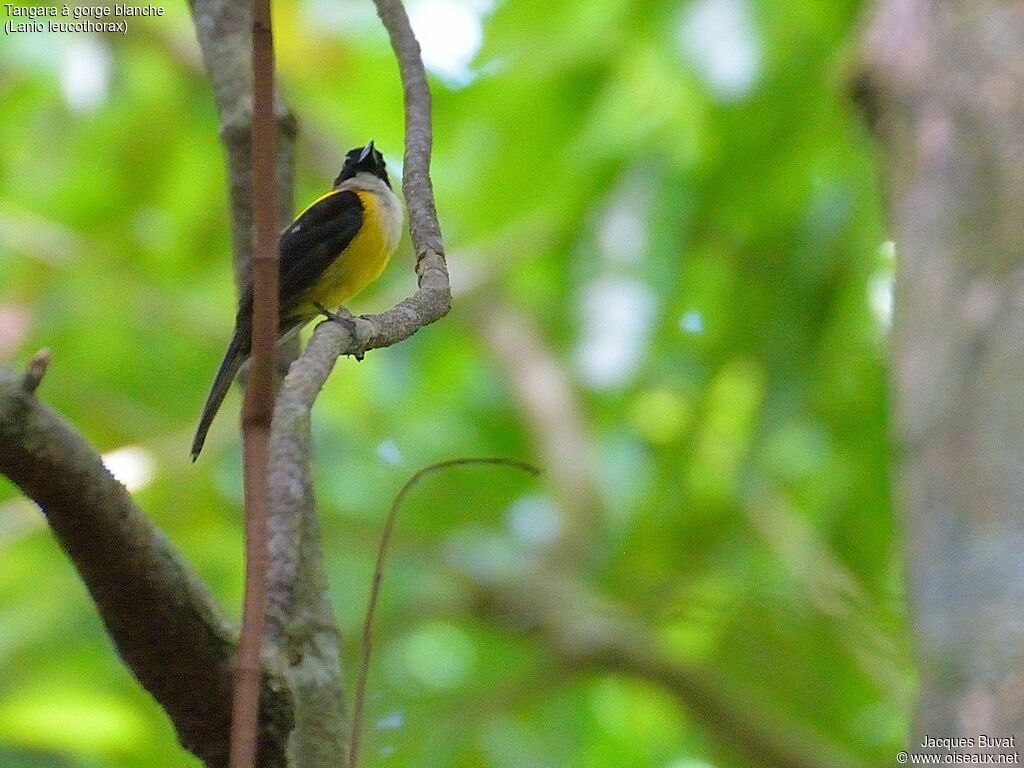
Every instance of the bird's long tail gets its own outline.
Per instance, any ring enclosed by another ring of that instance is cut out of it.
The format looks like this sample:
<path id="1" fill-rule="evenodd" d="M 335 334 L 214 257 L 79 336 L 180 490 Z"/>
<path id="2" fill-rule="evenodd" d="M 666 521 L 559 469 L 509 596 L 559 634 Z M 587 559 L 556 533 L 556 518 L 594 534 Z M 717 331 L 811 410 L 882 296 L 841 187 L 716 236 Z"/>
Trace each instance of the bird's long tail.
<path id="1" fill-rule="evenodd" d="M 204 406 L 200 420 L 191 449 L 192 461 L 196 460 L 203 447 L 209 428 L 225 397 L 239 369 L 249 355 L 244 349 L 245 343 L 249 340 L 243 337 L 242 329 L 236 328 L 228 348 L 217 372 Z"/>

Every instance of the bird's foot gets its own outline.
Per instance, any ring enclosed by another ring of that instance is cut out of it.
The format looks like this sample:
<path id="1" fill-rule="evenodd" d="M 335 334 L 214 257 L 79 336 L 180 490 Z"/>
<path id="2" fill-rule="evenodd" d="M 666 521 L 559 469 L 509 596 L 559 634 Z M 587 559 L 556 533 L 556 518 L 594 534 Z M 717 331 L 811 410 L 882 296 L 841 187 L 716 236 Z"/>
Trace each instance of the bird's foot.
<path id="1" fill-rule="evenodd" d="M 326 320 L 322 322 L 336 322 L 344 326 L 348 331 L 354 341 L 358 341 L 357 327 L 355 321 L 350 313 L 342 307 L 340 312 L 334 312 L 329 310 L 320 303 L 313 304 L 317 310 L 324 315 Z M 359 363 L 364 359 L 365 354 L 364 350 L 358 349 L 350 353 Z"/>
<path id="2" fill-rule="evenodd" d="M 342 313 L 331 311 L 319 303 L 314 303 L 315 308 L 329 320 L 346 325 L 353 323 L 351 316 L 347 311 L 342 308 Z"/>

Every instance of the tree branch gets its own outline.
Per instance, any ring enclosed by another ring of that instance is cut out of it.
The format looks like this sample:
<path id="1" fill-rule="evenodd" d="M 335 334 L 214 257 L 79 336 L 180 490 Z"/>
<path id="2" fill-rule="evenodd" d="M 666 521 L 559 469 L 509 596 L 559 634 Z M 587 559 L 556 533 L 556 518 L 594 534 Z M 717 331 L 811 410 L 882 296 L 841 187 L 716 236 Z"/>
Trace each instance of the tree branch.
<path id="1" fill-rule="evenodd" d="M 429 90 L 416 42 L 401 4 L 392 0 L 377 4 L 382 20 L 388 28 L 399 60 L 406 102 L 406 145 L 403 184 L 417 258 L 418 292 L 382 314 L 350 319 L 350 323 L 324 322 L 316 328 L 304 352 L 289 370 L 277 400 L 271 434 L 269 522 L 271 563 L 268 588 L 268 633 L 286 657 L 286 672 L 296 693 L 298 722 L 291 749 L 312 757 L 309 765 L 343 764 L 347 761 L 341 681 L 327 674 L 327 669 L 340 670 L 338 648 L 339 638 L 327 596 L 319 548 L 319 533 L 310 474 L 310 412 L 318 394 L 340 354 L 357 354 L 398 343 L 446 314 L 450 305 L 450 287 L 429 175 L 432 138 Z M 317 734 L 315 739 L 304 739 L 305 731 Z M 301 727 L 308 719 L 309 729 Z"/>
<path id="2" fill-rule="evenodd" d="M 560 514 L 559 531 L 549 547 L 552 562 L 583 564 L 589 544 L 600 526 L 600 500 L 595 478 L 588 429 L 577 395 L 567 374 L 528 317 L 504 303 L 488 289 L 473 304 L 474 329 L 483 339 L 504 373 L 506 382 L 513 392 L 520 412 L 530 431 L 557 495 Z"/>
<path id="3" fill-rule="evenodd" d="M 432 138 L 430 93 L 416 40 L 403 7 L 398 0 L 375 0 L 380 17 L 388 31 L 398 59 L 404 89 L 406 134 L 403 185 L 410 221 L 410 231 L 417 258 L 418 291 L 385 313 L 358 317 L 347 316 L 350 323 L 323 322 L 315 330 L 303 354 L 292 366 L 279 396 L 273 428 L 277 438 L 272 453 L 272 464 L 289 478 L 301 482 L 305 469 L 296 463 L 308 455 L 308 413 L 340 354 L 360 355 L 369 350 L 391 346 L 408 338 L 421 328 L 443 317 L 450 309 L 451 291 L 429 173 Z"/>
<path id="4" fill-rule="evenodd" d="M 504 620 L 514 616 L 516 625 L 536 634 L 566 667 L 573 672 L 596 670 L 646 679 L 666 688 L 724 745 L 744 754 L 755 764 L 773 768 L 863 768 L 862 764 L 803 724 L 785 718 L 749 694 L 730 693 L 725 685 L 703 669 L 669 658 L 647 626 L 626 618 L 623 612 L 598 599 L 564 575 L 535 564 L 512 569 L 501 567 L 501 558 L 494 559 L 492 547 L 484 543 L 484 554 L 474 551 L 472 543 L 464 543 L 451 554 L 458 574 L 467 579 L 482 614 Z"/>
<path id="5" fill-rule="evenodd" d="M 397 59 L 403 86 L 405 110 L 405 150 L 403 172 L 403 187 L 409 211 L 411 236 L 419 262 L 429 252 L 439 255 L 444 252 L 429 172 L 432 147 L 431 97 L 421 56 L 420 47 L 411 28 L 407 14 L 400 0 L 374 0 L 380 19 L 387 30 Z"/>
<path id="6" fill-rule="evenodd" d="M 288 463 L 272 457 L 269 468 L 267 623 L 265 628 L 266 652 L 275 657 L 275 668 L 282 669 L 294 702 L 295 724 L 288 742 L 289 756 L 295 766 L 342 765 L 345 754 L 343 694 L 340 660 L 340 638 L 327 591 L 309 471 L 308 418 L 304 433 L 285 449 L 294 459 Z M 221 132 L 228 159 L 236 281 L 241 288 L 247 282 L 252 249 L 252 228 L 250 160 L 251 125 L 250 4 L 228 0 L 194 0 L 192 7 L 204 61 L 211 78 L 221 120 Z M 275 111 L 278 129 L 276 168 L 278 220 L 283 227 L 290 221 L 296 124 L 275 92 Z M 297 337 L 281 350 L 282 372 L 297 355 Z M 270 457 L 281 454 L 279 431 L 272 427 Z"/>
<path id="7" fill-rule="evenodd" d="M 274 56 L 270 0 L 251 0 L 252 125 L 251 130 L 251 209 L 254 225 L 254 242 L 250 273 L 253 292 L 251 327 L 251 370 L 243 406 L 242 424 L 245 503 L 245 591 L 241 633 L 236 656 L 230 758 L 231 768 L 255 768 L 260 710 L 260 687 L 266 618 L 268 559 L 268 510 L 269 437 L 275 397 L 274 374 L 279 311 L 278 302 L 279 267 L 277 245 L 275 170 L 277 129 L 273 116 L 274 84 Z"/>
<path id="8" fill-rule="evenodd" d="M 333 613 L 322 561 L 319 525 L 315 510 L 311 468 L 309 411 L 297 408 L 294 402 L 279 397 L 271 430 L 268 511 L 268 552 L 266 638 L 270 647 L 277 653 L 295 699 L 296 726 L 288 746 L 296 766 L 344 765 L 348 758 L 340 654 L 341 637 Z M 294 364 L 284 386 L 294 388 L 296 372 L 307 369 Z"/>
<path id="9" fill-rule="evenodd" d="M 315 330 L 303 354 L 291 367 L 278 397 L 271 434 L 271 497 L 269 501 L 271 564 L 268 588 L 268 631 L 287 656 L 287 672 L 299 699 L 297 714 L 300 724 L 306 720 L 318 729 L 316 739 L 305 740 L 298 726 L 291 748 L 315 757 L 309 765 L 342 764 L 347 761 L 341 681 L 324 673 L 327 667 L 339 671 L 338 636 L 327 597 L 319 549 L 319 535 L 310 470 L 310 413 L 316 397 L 341 354 L 362 354 L 367 350 L 396 344 L 447 313 L 450 305 L 450 288 L 429 174 L 431 143 L 430 96 L 417 45 L 402 6 L 395 1 L 377 5 L 398 55 L 405 89 L 406 111 L 406 146 L 403 184 L 417 258 L 418 292 L 383 314 L 351 319 L 349 323 L 324 322 Z"/>
<path id="10" fill-rule="evenodd" d="M 248 280 L 253 244 L 253 219 L 251 203 L 251 146 L 252 74 L 250 54 L 251 48 L 251 9 L 249 3 L 232 0 L 190 0 L 190 7 L 205 66 L 211 80 L 215 100 L 220 117 L 221 138 L 226 152 L 230 197 L 232 236 L 236 284 L 240 289 Z M 282 228 L 290 222 L 292 213 L 295 139 L 298 125 L 276 92 L 274 110 L 277 127 L 276 179 L 278 222 Z"/>
<path id="11" fill-rule="evenodd" d="M 41 377 L 35 364 L 24 377 L 0 367 L 0 471 L 40 506 L 54 534 L 80 574 L 123 661 L 172 719 L 182 744 L 210 767 L 226 766 L 228 753 L 234 633 L 198 578 L 173 547 L 136 506 L 125 488 L 115 480 L 85 440 L 31 394 Z M 267 725 L 261 732 L 260 754 L 265 766 L 283 765 L 285 742 L 292 718 L 289 698 L 274 691 L 282 686 L 264 677 L 263 694 Z"/>

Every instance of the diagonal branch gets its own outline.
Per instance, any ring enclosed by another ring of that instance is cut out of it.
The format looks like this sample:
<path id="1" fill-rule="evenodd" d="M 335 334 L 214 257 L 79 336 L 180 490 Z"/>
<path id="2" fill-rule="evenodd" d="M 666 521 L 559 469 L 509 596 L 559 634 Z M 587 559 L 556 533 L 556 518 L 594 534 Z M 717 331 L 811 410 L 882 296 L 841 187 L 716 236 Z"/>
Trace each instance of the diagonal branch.
<path id="1" fill-rule="evenodd" d="M 451 550 L 452 565 L 465 580 L 482 614 L 505 622 L 512 615 L 516 624 L 532 631 L 564 666 L 572 671 L 597 671 L 631 676 L 654 682 L 672 694 L 720 743 L 747 757 L 751 764 L 774 768 L 863 768 L 862 763 L 803 724 L 784 717 L 748 693 L 738 694 L 706 670 L 673 658 L 659 645 L 656 635 L 649 627 L 629 617 L 619 608 L 595 597 L 570 577 L 539 565 L 508 568 L 496 564 L 494 556 L 482 556 L 469 541 Z M 485 542 L 484 552 L 494 551 Z"/>
<path id="2" fill-rule="evenodd" d="M 590 540 L 600 528 L 600 501 L 593 464 L 587 423 L 578 397 L 566 372 L 528 316 L 516 310 L 490 291 L 485 291 L 472 303 L 474 327 L 501 369 L 534 442 L 557 498 L 559 507 L 559 530 L 547 548 L 552 563 L 584 565 Z"/>
<path id="3" fill-rule="evenodd" d="M 0 471 L 40 506 L 57 539 L 80 574 L 124 663 L 171 717 L 181 743 L 209 766 L 226 766 L 228 749 L 234 634 L 200 580 L 159 530 L 154 527 L 84 439 L 32 394 L 42 375 L 39 365 L 32 365 L 25 377 L 0 368 Z M 281 765 L 292 709 L 287 697 L 273 691 L 281 687 L 263 678 L 265 722 L 260 748 L 263 765 Z"/>

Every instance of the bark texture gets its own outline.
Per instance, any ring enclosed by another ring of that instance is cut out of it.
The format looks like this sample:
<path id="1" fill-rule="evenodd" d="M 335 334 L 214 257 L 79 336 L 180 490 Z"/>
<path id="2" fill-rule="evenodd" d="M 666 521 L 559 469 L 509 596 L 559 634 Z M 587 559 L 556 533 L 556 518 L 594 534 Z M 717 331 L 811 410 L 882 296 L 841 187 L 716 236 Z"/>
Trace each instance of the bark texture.
<path id="1" fill-rule="evenodd" d="M 235 635 L 204 586 L 161 532 L 156 529 L 86 441 L 34 396 L 42 373 L 34 363 L 24 378 L 0 367 L 0 471 L 41 507 L 54 534 L 88 588 L 121 659 L 170 716 L 182 744 L 211 768 L 227 766 L 232 674 Z M 260 746 L 261 766 L 284 766 L 285 743 L 292 723 L 291 703 L 279 680 L 265 676 L 262 694 L 265 716 Z"/>
<path id="2" fill-rule="evenodd" d="M 896 315 L 892 349 L 899 495 L 905 514 L 909 595 L 920 665 L 920 702 L 911 743 L 916 748 L 925 734 L 935 737 L 1024 736 L 1024 473 L 1024 87 L 1024 4 L 1002 0 L 953 1 L 881 0 L 867 31 L 859 88 L 883 147 L 891 224 L 898 255 Z"/>

